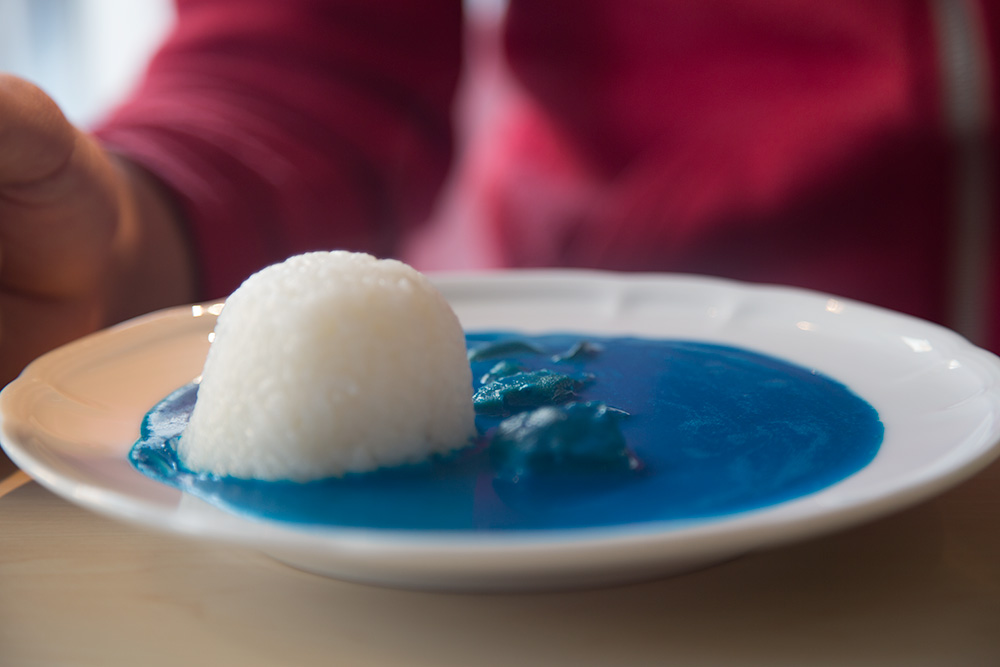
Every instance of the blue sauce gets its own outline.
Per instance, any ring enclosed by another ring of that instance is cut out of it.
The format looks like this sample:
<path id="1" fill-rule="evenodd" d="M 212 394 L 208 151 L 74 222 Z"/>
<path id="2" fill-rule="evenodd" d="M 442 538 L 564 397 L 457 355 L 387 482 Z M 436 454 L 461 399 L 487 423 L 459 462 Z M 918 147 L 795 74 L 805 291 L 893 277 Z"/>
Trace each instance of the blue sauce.
<path id="1" fill-rule="evenodd" d="M 504 457 L 490 456 L 490 442 L 504 416 L 477 415 L 478 442 L 456 453 L 417 464 L 307 483 L 242 480 L 191 472 L 178 459 L 175 447 L 196 400 L 197 386 L 182 387 L 153 408 L 144 420 L 141 437 L 129 455 L 134 466 L 146 475 L 237 513 L 299 524 L 409 530 L 481 531 L 562 529 L 710 518 L 762 508 L 823 489 L 865 467 L 878 452 L 884 429 L 874 408 L 843 385 L 811 370 L 738 348 L 696 342 L 552 335 L 530 337 L 504 333 L 468 334 L 475 389 L 501 361 L 525 372 L 549 370 L 569 376 L 594 376 L 576 389 L 575 402 L 601 402 L 628 415 L 616 421 L 630 453 L 640 463 L 626 470 L 558 469 L 523 475 L 504 473 Z M 482 346 L 500 342 L 504 357 L 474 352 Z"/>

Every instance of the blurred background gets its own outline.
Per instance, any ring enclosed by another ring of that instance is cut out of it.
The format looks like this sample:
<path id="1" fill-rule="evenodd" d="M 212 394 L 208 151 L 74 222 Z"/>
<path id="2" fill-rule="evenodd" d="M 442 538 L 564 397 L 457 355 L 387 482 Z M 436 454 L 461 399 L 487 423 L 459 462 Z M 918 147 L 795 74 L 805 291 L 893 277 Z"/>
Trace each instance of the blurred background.
<path id="1" fill-rule="evenodd" d="M 40 86 L 59 103 L 72 122 L 85 126 L 94 122 L 129 89 L 141 72 L 152 51 L 171 28 L 174 15 L 172 0 L 0 0 L 0 70 L 21 76 Z M 502 14 L 506 0 L 464 0 L 471 18 L 490 21 Z"/>
<path id="2" fill-rule="evenodd" d="M 60 104 L 71 121 L 85 125 L 92 123 L 127 90 L 141 72 L 151 52 L 170 28 L 173 20 L 173 6 L 171 0 L 0 0 L 0 69 L 23 77 L 39 85 Z"/>

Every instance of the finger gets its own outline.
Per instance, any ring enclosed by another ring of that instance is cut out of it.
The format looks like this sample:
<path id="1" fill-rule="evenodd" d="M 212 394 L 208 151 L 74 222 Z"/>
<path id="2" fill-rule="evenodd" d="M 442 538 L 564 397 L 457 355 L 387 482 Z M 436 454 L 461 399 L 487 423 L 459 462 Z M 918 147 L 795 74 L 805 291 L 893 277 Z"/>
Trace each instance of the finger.
<path id="1" fill-rule="evenodd" d="M 71 127 L 51 100 L 33 86 L 15 78 L 0 76 L 0 245 L 5 259 L 0 267 L 0 284 L 3 288 L 35 295 L 62 297 L 80 294 L 93 289 L 101 274 L 101 266 L 108 258 L 118 216 L 118 194 L 115 173 L 101 147 L 90 137 Z"/>
<path id="2" fill-rule="evenodd" d="M 52 100 L 36 86 L 11 75 L 0 74 L 0 187 L 32 183 L 56 173 L 70 159 L 75 141 L 75 130 Z"/>
<path id="3" fill-rule="evenodd" d="M 91 290 L 109 258 L 119 213 L 118 187 L 101 149 L 88 137 L 80 135 L 69 161 L 59 172 L 28 186 L 19 186 L 15 189 L 0 188 L 0 247 L 3 257 L 0 267 L 0 287 L 38 295 L 69 296 Z M 30 189 L 30 197 L 23 196 Z"/>

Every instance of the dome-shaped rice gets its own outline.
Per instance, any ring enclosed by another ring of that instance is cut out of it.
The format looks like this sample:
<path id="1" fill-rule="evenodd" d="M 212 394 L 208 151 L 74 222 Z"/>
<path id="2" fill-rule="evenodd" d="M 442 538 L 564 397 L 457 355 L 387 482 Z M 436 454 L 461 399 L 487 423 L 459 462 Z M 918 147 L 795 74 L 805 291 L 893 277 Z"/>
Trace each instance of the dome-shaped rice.
<path id="1" fill-rule="evenodd" d="M 405 264 L 361 254 L 337 251 L 302 254 L 254 274 L 231 295 L 218 319 L 214 339 L 205 364 L 196 406 L 177 449 L 183 463 L 192 470 L 244 478 L 303 481 L 412 462 L 466 445 L 474 432 L 471 379 L 463 331 L 454 312 L 425 276 Z"/>

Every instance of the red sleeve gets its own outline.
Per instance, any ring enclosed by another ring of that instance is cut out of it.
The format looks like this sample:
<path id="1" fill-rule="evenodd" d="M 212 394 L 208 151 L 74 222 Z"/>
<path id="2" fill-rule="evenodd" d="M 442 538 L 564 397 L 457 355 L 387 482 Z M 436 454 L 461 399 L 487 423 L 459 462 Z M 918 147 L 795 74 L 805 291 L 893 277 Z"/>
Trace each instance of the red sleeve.
<path id="1" fill-rule="evenodd" d="M 1000 262 L 995 260 L 1000 257 L 1000 184 L 1000 132 L 1000 6 L 996 3 L 983 1 L 978 8 L 981 13 L 987 60 L 984 69 L 989 78 L 988 103 L 990 113 L 987 137 L 988 172 L 990 179 L 987 189 L 987 202 L 991 215 L 987 236 L 991 246 L 988 253 L 990 274 L 984 287 L 985 295 L 983 302 L 988 310 L 987 332 L 991 335 L 988 348 L 995 353 L 1000 353 Z"/>
<path id="2" fill-rule="evenodd" d="M 426 216 L 450 163 L 452 148 L 450 112 L 461 59 L 461 3 L 453 0 L 426 0 L 419 3 L 384 0 L 179 0 L 177 26 L 153 61 L 137 91 L 97 132 L 110 147 L 153 172 L 174 192 L 188 222 L 201 266 L 203 297 L 228 294 L 252 271 L 302 250 L 341 248 L 393 256 L 401 228 L 417 224 Z"/>

